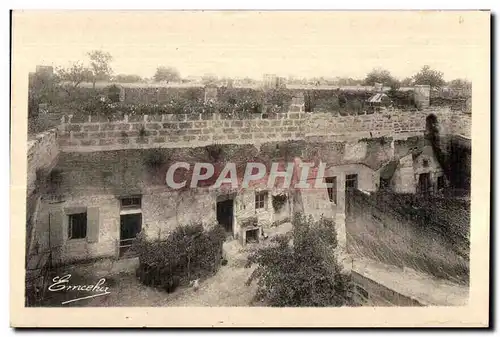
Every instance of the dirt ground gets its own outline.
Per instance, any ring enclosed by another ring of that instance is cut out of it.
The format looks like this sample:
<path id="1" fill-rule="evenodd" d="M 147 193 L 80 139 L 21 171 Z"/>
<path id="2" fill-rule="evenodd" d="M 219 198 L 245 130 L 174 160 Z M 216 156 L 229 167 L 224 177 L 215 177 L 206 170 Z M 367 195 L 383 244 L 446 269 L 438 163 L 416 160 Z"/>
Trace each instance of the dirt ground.
<path id="1" fill-rule="evenodd" d="M 245 268 L 248 252 L 262 244 L 250 244 L 243 248 L 236 239 L 224 243 L 224 250 L 228 262 L 225 266 L 221 266 L 218 272 L 213 276 L 200 282 L 197 292 L 191 287 L 181 287 L 171 294 L 164 291 L 141 284 L 135 276 L 135 270 L 133 266 L 122 266 L 117 268 L 117 262 L 108 262 L 83 266 L 75 265 L 57 270 L 52 277 L 71 274 L 70 285 L 94 285 L 102 278 L 106 279 L 103 286 L 109 287 L 109 294 L 67 303 L 62 302 L 70 301 L 97 293 L 75 290 L 65 291 L 47 292 L 42 305 L 47 306 L 98 307 L 105 306 L 109 307 L 166 306 L 240 306 L 261 305 L 253 302 L 256 289 L 255 281 L 250 285 L 245 284 L 255 267 Z M 271 237 L 275 235 L 285 233 L 291 229 L 291 224 L 284 224 L 266 233 Z"/>
<path id="2" fill-rule="evenodd" d="M 109 294 L 67 303 L 64 302 L 91 295 L 97 293 L 77 290 L 48 292 L 42 306 L 100 307 L 105 306 L 113 307 L 160 306 L 245 306 L 252 305 L 252 300 L 255 293 L 255 283 L 249 286 L 244 285 L 254 268 L 244 268 L 244 261 L 241 256 L 237 258 L 230 258 L 227 265 L 221 267 L 215 275 L 199 283 L 197 292 L 191 287 L 179 287 L 175 292 L 170 293 L 141 284 L 132 270 L 124 272 L 113 272 L 104 275 L 96 269 L 86 267 L 65 269 L 60 270 L 53 275 L 62 276 L 71 274 L 70 285 L 94 285 L 98 283 L 99 279 L 104 278 L 105 282 L 101 287 L 109 287 Z"/>

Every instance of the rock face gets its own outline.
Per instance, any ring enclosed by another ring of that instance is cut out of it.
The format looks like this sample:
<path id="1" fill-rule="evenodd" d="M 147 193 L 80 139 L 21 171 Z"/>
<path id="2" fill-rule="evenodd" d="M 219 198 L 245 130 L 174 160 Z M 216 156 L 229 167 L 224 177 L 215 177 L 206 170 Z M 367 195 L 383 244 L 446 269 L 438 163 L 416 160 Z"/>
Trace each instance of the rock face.
<path id="1" fill-rule="evenodd" d="M 443 134 L 436 115 L 431 114 L 426 119 L 426 124 L 425 139 L 432 147 L 440 164 L 443 168 L 452 188 L 463 190 L 470 190 L 471 164 L 471 139 L 458 135 Z"/>

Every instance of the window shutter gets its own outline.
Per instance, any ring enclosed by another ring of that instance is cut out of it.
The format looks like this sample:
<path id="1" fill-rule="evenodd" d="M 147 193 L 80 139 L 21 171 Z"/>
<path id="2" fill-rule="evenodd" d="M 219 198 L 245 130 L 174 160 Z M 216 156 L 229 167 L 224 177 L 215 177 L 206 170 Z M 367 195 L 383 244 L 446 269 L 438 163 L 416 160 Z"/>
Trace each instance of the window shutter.
<path id="1" fill-rule="evenodd" d="M 55 210 L 49 214 L 50 237 L 50 249 L 56 248 L 62 246 L 64 240 L 63 237 L 63 225 L 64 213 L 60 210 Z"/>
<path id="2" fill-rule="evenodd" d="M 90 207 L 87 211 L 87 239 L 89 243 L 97 243 L 99 240 L 99 208 L 95 207 Z"/>

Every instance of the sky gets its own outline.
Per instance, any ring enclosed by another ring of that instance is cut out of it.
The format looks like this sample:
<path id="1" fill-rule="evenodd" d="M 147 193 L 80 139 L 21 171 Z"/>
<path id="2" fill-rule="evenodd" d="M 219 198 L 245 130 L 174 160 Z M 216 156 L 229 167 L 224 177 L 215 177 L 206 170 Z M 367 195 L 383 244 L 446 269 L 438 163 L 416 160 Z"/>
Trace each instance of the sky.
<path id="1" fill-rule="evenodd" d="M 151 78 L 158 66 L 172 66 L 178 69 L 183 77 L 213 73 L 221 77 L 249 77 L 261 80 L 263 73 L 301 77 L 343 77 L 362 78 L 374 68 L 388 69 L 392 75 L 401 79 L 415 74 L 425 64 L 444 73 L 445 80 L 460 78 L 471 78 L 477 64 L 475 51 L 480 42 L 477 28 L 478 16 L 462 12 L 238 12 L 216 12 L 100 11 L 96 12 L 76 11 L 15 11 L 13 17 L 13 33 L 17 42 L 16 57 L 32 71 L 39 65 L 55 65 L 66 66 L 75 61 L 86 62 L 86 52 L 97 49 L 109 52 L 113 57 L 112 67 L 115 74 L 134 74 Z"/>

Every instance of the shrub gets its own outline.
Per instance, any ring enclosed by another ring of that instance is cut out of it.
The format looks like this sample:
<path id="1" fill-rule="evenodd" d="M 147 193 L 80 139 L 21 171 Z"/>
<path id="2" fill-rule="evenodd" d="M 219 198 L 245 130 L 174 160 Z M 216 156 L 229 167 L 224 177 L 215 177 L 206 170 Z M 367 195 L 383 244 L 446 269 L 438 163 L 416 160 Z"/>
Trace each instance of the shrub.
<path id="1" fill-rule="evenodd" d="M 116 85 L 112 85 L 107 88 L 108 90 L 108 94 L 107 96 L 110 101 L 115 103 L 120 102 L 120 88 Z"/>
<path id="2" fill-rule="evenodd" d="M 287 195 L 285 194 L 279 194 L 272 197 L 272 204 L 273 208 L 275 211 L 276 212 L 280 211 L 287 201 Z"/>
<path id="3" fill-rule="evenodd" d="M 177 286 L 188 284 L 190 280 L 205 277 L 216 272 L 221 263 L 222 253 L 222 245 L 226 234 L 221 226 L 215 225 L 208 229 L 204 229 L 202 224 L 191 224 L 178 227 L 164 240 L 148 240 L 141 234 L 135 242 L 133 248 L 139 257 L 139 264 L 137 275 L 140 281 L 145 285 L 162 288 L 168 292 L 174 291 Z"/>
<path id="4" fill-rule="evenodd" d="M 154 148 L 156 149 L 151 149 L 145 152 L 146 157 L 145 159 L 145 163 L 149 168 L 154 169 L 158 169 L 162 167 L 168 160 L 170 158 L 167 158 L 163 151 L 159 148 Z"/>
<path id="5" fill-rule="evenodd" d="M 221 144 L 217 143 L 215 143 L 205 146 L 205 149 L 209 157 L 213 162 L 217 162 L 222 159 L 223 153 L 223 148 Z"/>
<path id="6" fill-rule="evenodd" d="M 394 106 L 400 108 L 412 108 L 416 107 L 416 103 L 414 99 L 414 92 L 412 91 L 403 91 L 392 89 L 387 92 L 387 96 L 390 98 L 393 103 Z"/>
<path id="7" fill-rule="evenodd" d="M 350 295 L 351 282 L 348 275 L 343 274 L 334 254 L 334 250 L 337 245 L 336 234 L 333 221 L 325 219 L 314 221 L 301 215 L 295 215 L 293 222 L 293 229 L 290 236 L 282 235 L 273 238 L 272 244 L 261 248 L 250 254 L 248 264 L 258 264 L 256 268 L 247 281 L 247 285 L 256 279 L 257 283 L 256 299 L 263 301 L 272 306 L 312 307 L 329 306 L 339 306 L 351 304 Z"/>

